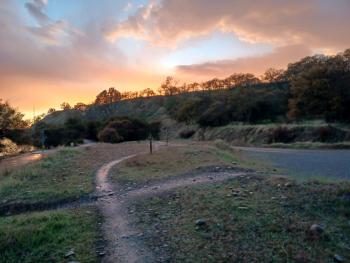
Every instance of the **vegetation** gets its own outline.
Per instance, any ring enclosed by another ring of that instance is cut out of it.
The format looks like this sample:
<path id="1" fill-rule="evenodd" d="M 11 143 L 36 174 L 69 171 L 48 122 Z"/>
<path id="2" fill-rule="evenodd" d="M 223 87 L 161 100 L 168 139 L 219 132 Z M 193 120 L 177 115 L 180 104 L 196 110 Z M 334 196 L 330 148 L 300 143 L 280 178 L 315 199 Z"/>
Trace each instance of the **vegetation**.
<path id="1" fill-rule="evenodd" d="M 44 262 L 65 262 L 69 261 L 90 262 L 97 262 L 97 256 L 95 252 L 96 243 L 98 239 L 97 223 L 97 215 L 95 210 L 87 209 L 75 209 L 73 210 L 68 210 L 52 211 L 33 213 L 4 217 L 0 217 L 0 257 L 2 262 L 21 262 L 25 263 Z M 74 250 L 74 255 L 66 257 L 66 255 L 70 250 Z"/>
<path id="2" fill-rule="evenodd" d="M 20 203 L 27 204 L 56 202 L 76 199 L 89 193 L 94 189 L 93 183 L 95 167 L 93 163 L 84 161 L 85 155 L 80 151 L 68 149 L 63 149 L 54 155 L 46 157 L 40 162 L 12 171 L 0 175 L 0 197 L 1 201 L 0 208 L 15 203 Z"/>
<path id="3" fill-rule="evenodd" d="M 143 140 L 147 138 L 151 132 L 154 137 L 158 137 L 160 126 L 159 128 L 159 123 L 148 123 L 135 119 L 124 117 L 119 118 L 111 118 L 105 121 L 86 121 L 76 118 L 70 118 L 62 125 L 49 125 L 43 122 L 37 125 L 34 132 L 35 143 L 37 146 L 41 146 L 44 140 L 44 146 L 47 147 L 62 145 L 79 144 L 85 139 L 98 140 L 102 142 L 118 143 L 124 141 Z"/>
<path id="4" fill-rule="evenodd" d="M 139 227 L 151 234 L 147 237 L 146 243 L 155 251 L 160 248 L 167 253 L 169 262 L 300 262 L 333 262 L 335 253 L 348 259 L 347 237 L 350 233 L 348 222 L 348 210 L 349 202 L 347 197 L 350 185 L 346 183 L 329 185 L 316 182 L 297 184 L 284 178 L 248 176 L 232 180 L 228 183 L 215 185 L 202 186 L 189 190 L 180 190 L 176 192 L 138 202 L 133 209 L 137 215 Z M 324 231 L 318 235 L 309 230 L 314 223 L 324 226 Z M 204 224 L 196 224 L 200 218 Z"/>
<path id="5" fill-rule="evenodd" d="M 147 154 L 134 157 L 122 163 L 112 170 L 112 179 L 119 182 L 127 183 L 134 182 L 138 183 L 153 180 L 163 179 L 173 176 L 182 174 L 203 166 L 231 164 L 233 161 L 237 162 L 237 157 L 233 156 L 225 151 L 214 147 L 196 144 L 174 147 L 160 149 L 159 151 L 155 152 L 151 155 Z"/>

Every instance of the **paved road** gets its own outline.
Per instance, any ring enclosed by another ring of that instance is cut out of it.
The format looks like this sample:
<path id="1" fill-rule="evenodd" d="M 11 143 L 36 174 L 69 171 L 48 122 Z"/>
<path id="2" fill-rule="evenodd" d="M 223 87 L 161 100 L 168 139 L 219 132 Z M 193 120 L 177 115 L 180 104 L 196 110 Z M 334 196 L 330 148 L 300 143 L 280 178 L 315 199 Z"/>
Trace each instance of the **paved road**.
<path id="1" fill-rule="evenodd" d="M 265 148 L 241 147 L 234 147 L 237 149 L 241 150 L 251 157 L 261 160 L 270 164 L 275 167 L 280 169 L 287 174 L 302 178 L 306 178 L 321 177 L 329 179 L 345 179 L 350 180 L 350 150 L 303 150 L 287 149 Z"/>

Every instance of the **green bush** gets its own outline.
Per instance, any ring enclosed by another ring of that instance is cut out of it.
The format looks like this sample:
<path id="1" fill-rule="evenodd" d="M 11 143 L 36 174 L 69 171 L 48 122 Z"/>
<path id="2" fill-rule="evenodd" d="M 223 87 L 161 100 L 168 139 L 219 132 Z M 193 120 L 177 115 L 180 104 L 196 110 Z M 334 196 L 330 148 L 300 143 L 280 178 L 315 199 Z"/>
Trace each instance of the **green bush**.
<path id="1" fill-rule="evenodd" d="M 118 143 L 123 141 L 125 139 L 121 136 L 120 136 L 116 130 L 112 128 L 108 127 L 105 128 L 99 132 L 98 136 L 98 140 L 102 142 L 113 143 Z"/>

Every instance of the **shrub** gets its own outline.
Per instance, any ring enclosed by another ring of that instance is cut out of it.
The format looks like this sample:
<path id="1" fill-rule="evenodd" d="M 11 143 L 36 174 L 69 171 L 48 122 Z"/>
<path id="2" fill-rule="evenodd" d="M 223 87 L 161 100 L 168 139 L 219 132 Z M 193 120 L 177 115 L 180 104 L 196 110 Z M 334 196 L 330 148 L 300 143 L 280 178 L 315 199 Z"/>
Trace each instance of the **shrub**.
<path id="1" fill-rule="evenodd" d="M 227 124 L 230 120 L 229 118 L 227 109 L 224 103 L 218 102 L 217 102 L 213 104 L 199 117 L 198 122 L 201 126 L 219 126 Z"/>
<path id="2" fill-rule="evenodd" d="M 158 139 L 159 139 L 159 135 L 160 131 L 161 123 L 157 121 L 153 122 L 152 121 L 149 125 L 150 133 L 151 133 L 153 138 Z"/>
<path id="3" fill-rule="evenodd" d="M 275 128 L 271 129 L 269 134 L 268 137 L 268 143 L 274 143 L 278 142 L 283 143 L 289 143 L 294 141 L 296 137 L 294 130 L 290 129 L 289 129 L 286 127 L 280 127 L 282 126 Z"/>
<path id="4" fill-rule="evenodd" d="M 120 136 L 116 130 L 112 128 L 108 127 L 107 127 L 98 133 L 98 137 L 99 141 L 111 143 L 118 143 L 123 141 L 125 139 L 121 136 Z"/>
<path id="5" fill-rule="evenodd" d="M 179 135 L 181 137 L 179 138 L 187 139 L 191 138 L 195 133 L 196 131 L 192 129 L 188 130 L 187 128 L 186 130 L 182 130 Z"/>
<path id="6" fill-rule="evenodd" d="M 327 142 L 333 142 L 340 141 L 344 140 L 346 136 L 346 132 L 343 131 L 332 126 L 324 126 L 316 129 L 313 133 L 314 141 Z"/>
<path id="7" fill-rule="evenodd" d="M 126 141 L 142 140 L 146 139 L 149 135 L 150 130 L 147 124 L 146 123 L 139 120 L 128 118 L 121 118 L 119 119 L 115 119 L 110 122 L 106 127 L 115 129 L 120 136 Z"/>

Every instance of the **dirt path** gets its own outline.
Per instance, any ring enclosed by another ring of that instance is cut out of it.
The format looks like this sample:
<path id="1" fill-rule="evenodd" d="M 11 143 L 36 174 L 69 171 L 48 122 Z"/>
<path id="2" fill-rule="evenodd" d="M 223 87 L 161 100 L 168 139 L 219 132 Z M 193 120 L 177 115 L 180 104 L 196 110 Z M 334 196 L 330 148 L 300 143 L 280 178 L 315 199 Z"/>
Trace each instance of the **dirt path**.
<path id="1" fill-rule="evenodd" d="M 126 262 L 130 263 L 139 262 L 155 262 L 157 261 L 152 254 L 142 243 L 142 234 L 131 224 L 133 215 L 128 212 L 128 206 L 130 202 L 138 198 L 143 198 L 158 194 L 178 188 L 208 183 L 218 182 L 239 176 L 248 174 L 246 172 L 234 171 L 225 171 L 203 172 L 188 176 L 169 179 L 132 189 L 125 190 L 119 185 L 111 184 L 108 179 L 109 172 L 112 167 L 125 160 L 136 156 L 136 153 L 105 164 L 97 173 L 96 180 L 96 190 L 100 197 L 98 201 L 98 205 L 104 217 L 104 223 L 102 228 L 107 242 L 106 254 L 102 261 L 105 262 Z"/>

